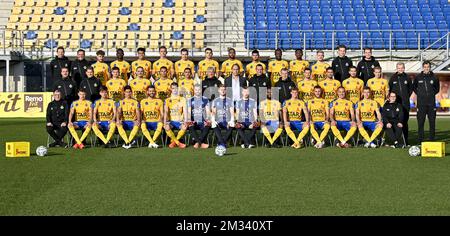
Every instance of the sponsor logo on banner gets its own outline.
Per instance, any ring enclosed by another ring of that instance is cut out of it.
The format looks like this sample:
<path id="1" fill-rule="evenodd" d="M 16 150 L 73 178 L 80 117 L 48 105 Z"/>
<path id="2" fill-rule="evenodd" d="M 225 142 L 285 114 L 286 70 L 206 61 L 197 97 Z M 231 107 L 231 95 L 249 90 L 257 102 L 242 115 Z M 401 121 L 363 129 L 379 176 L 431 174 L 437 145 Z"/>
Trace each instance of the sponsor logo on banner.
<path id="1" fill-rule="evenodd" d="M 47 106 L 52 100 L 52 92 L 41 92 L 25 93 L 21 92 L 15 93 L 2 92 L 0 95 L 0 117 L 46 117 L 46 112 Z"/>

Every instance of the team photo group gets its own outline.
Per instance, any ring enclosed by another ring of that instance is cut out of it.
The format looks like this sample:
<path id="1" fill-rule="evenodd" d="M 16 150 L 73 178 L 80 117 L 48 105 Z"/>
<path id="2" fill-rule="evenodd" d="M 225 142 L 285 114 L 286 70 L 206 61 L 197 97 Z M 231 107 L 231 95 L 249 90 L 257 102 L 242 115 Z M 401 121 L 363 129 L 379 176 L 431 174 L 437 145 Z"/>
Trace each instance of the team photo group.
<path id="1" fill-rule="evenodd" d="M 389 78 L 384 77 L 379 63 L 372 55 L 372 48 L 365 48 L 363 57 L 355 67 L 346 54 L 346 47 L 342 45 L 337 48 L 338 55 L 330 64 L 324 61 L 324 52 L 318 50 L 314 65 L 303 59 L 303 50 L 295 50 L 296 59 L 289 62 L 283 59 L 283 50 L 275 49 L 275 59 L 263 63 L 257 50 L 252 51 L 252 62 L 245 65 L 235 57 L 236 53 L 231 47 L 228 51 L 228 59 L 220 65 L 213 57 L 213 49 L 205 48 L 205 58 L 196 65 L 189 58 L 189 50 L 181 49 L 181 60 L 173 62 L 167 58 L 167 48 L 159 48 L 160 58 L 152 62 L 146 59 L 144 47 L 137 50 L 138 59 L 130 63 L 125 61 L 123 49 L 116 49 L 117 60 L 108 64 L 104 62 L 105 52 L 97 51 L 97 61 L 93 64 L 87 61 L 83 50 L 77 51 L 77 60 L 71 61 L 64 55 L 64 47 L 57 48 L 57 56 L 51 63 L 53 101 L 48 104 L 46 130 L 55 142 L 49 142 L 49 147 L 71 147 L 82 150 L 86 145 L 101 144 L 105 147 L 122 147 L 127 149 L 147 143 L 149 148 L 167 147 L 172 148 L 208 148 L 213 145 L 222 147 L 239 146 L 243 148 L 289 146 L 296 149 L 311 145 L 318 149 L 329 145 L 344 148 L 361 145 L 368 148 L 384 146 L 403 148 L 408 146 L 408 125 L 410 109 L 410 97 L 413 92 L 417 95 L 418 144 L 424 140 L 424 122 L 427 115 L 430 123 L 430 140 L 434 140 L 436 111 L 435 96 L 439 91 L 439 81 L 430 70 L 430 62 L 423 62 L 423 71 L 412 80 L 405 72 L 405 64 L 397 63 L 395 73 Z"/>

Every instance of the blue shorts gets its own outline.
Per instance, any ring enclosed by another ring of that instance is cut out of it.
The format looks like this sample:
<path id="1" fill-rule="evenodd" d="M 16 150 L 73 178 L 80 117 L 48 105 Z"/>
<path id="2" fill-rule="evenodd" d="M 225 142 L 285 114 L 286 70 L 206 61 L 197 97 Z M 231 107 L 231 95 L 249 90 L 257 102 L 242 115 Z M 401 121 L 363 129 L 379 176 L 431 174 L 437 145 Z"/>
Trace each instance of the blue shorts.
<path id="1" fill-rule="evenodd" d="M 181 122 L 177 121 L 170 121 L 169 123 L 172 128 L 178 130 L 180 130 L 182 125 Z"/>
<path id="2" fill-rule="evenodd" d="M 88 121 L 77 121 L 73 122 L 74 127 L 79 127 L 77 128 L 82 129 L 87 125 Z"/>
<path id="3" fill-rule="evenodd" d="M 317 130 L 323 130 L 323 125 L 324 127 L 325 122 L 313 122 L 314 128 Z"/>
<path id="4" fill-rule="evenodd" d="M 266 121 L 265 124 L 266 128 L 271 132 L 272 132 L 276 131 L 279 127 L 279 123 L 281 122 L 277 121 Z"/>
<path id="5" fill-rule="evenodd" d="M 109 122 L 107 121 L 101 121 L 97 123 L 100 130 L 109 130 L 110 128 Z"/>
<path id="6" fill-rule="evenodd" d="M 147 130 L 150 130 L 155 131 L 157 128 L 159 122 L 145 122 L 146 126 L 147 126 Z"/>
<path id="7" fill-rule="evenodd" d="M 378 122 L 369 122 L 366 121 L 362 122 L 364 128 L 367 129 L 371 130 L 372 132 L 376 129 L 377 123 Z"/>
<path id="8" fill-rule="evenodd" d="M 132 130 L 134 126 L 134 121 L 122 121 L 122 126 L 124 130 Z"/>
<path id="9" fill-rule="evenodd" d="M 351 122 L 349 121 L 336 121 L 336 126 L 338 130 L 344 130 L 349 131 L 351 127 Z"/>
<path id="10" fill-rule="evenodd" d="M 303 130 L 303 122 L 301 121 L 291 121 L 290 123 L 290 127 L 292 130 L 296 130 L 300 131 Z"/>

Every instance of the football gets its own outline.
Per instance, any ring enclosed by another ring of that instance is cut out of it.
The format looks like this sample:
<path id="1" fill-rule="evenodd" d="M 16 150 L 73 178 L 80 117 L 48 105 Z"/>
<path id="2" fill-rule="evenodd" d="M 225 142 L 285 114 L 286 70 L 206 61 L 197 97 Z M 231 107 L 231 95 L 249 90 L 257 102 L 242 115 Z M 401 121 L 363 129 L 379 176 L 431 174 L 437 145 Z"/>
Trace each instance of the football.
<path id="1" fill-rule="evenodd" d="M 408 151 L 410 156 L 415 157 L 420 155 L 421 151 L 419 147 L 417 146 L 413 146 L 411 147 L 410 147 Z"/>
<path id="2" fill-rule="evenodd" d="M 48 152 L 47 148 L 44 146 L 39 146 L 36 150 L 36 154 L 39 156 L 46 156 Z"/>
<path id="3" fill-rule="evenodd" d="M 224 156 L 226 153 L 226 147 L 222 145 L 218 145 L 220 146 L 217 146 L 215 150 L 215 154 L 220 157 Z"/>

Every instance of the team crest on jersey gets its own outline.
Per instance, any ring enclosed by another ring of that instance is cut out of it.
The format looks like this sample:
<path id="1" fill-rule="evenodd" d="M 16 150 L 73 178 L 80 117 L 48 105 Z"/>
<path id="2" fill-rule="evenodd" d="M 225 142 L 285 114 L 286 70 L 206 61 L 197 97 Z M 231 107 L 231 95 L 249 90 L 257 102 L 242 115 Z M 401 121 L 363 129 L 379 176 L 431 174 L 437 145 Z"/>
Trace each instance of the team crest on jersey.
<path id="1" fill-rule="evenodd" d="M 61 88 L 60 84 L 58 87 L 59 88 Z"/>
<path id="2" fill-rule="evenodd" d="M 159 87 L 160 83 L 160 82 L 158 82 L 157 84 Z"/>
<path id="3" fill-rule="evenodd" d="M 349 66 L 349 64 L 347 63 L 344 65 Z"/>
<path id="4" fill-rule="evenodd" d="M 75 106 L 78 106 L 78 103 L 76 103 Z"/>
<path id="5" fill-rule="evenodd" d="M 206 63 L 201 64 L 204 66 L 206 66 Z"/>
<path id="6" fill-rule="evenodd" d="M 125 105 L 125 101 L 124 100 L 122 104 Z"/>
<path id="7" fill-rule="evenodd" d="M 69 88 L 72 88 L 73 87 L 70 83 L 69 86 Z"/>
<path id="8" fill-rule="evenodd" d="M 108 83 L 112 86 L 113 84 L 113 82 Z"/>
<path id="9" fill-rule="evenodd" d="M 155 102 L 155 105 L 158 105 L 158 102 Z"/>
<path id="10" fill-rule="evenodd" d="M 430 84 L 433 84 L 435 82 L 432 80 L 431 79 Z"/>
<path id="11" fill-rule="evenodd" d="M 135 85 L 138 83 L 134 82 L 134 86 Z"/>
<path id="12" fill-rule="evenodd" d="M 296 62 L 293 62 L 293 65 L 296 65 Z"/>
<path id="13" fill-rule="evenodd" d="M 322 101 L 321 104 L 324 104 L 324 101 Z"/>
<path id="14" fill-rule="evenodd" d="M 399 108 L 396 108 L 396 111 L 399 112 Z"/>
<path id="15" fill-rule="evenodd" d="M 145 105 L 148 105 L 148 102 L 145 102 Z"/>
<path id="16" fill-rule="evenodd" d="M 292 104 L 289 102 L 288 105 L 289 106 Z"/>
<path id="17" fill-rule="evenodd" d="M 101 106 L 102 103 L 100 101 L 98 105 Z"/>
<path id="18" fill-rule="evenodd" d="M 373 80 L 371 83 L 372 85 L 376 83 L 374 82 Z"/>
<path id="19" fill-rule="evenodd" d="M 350 81 L 347 81 L 347 84 L 350 84 Z"/>
<path id="20" fill-rule="evenodd" d="M 314 69 L 318 69 L 318 66 L 315 66 Z"/>
<path id="21" fill-rule="evenodd" d="M 370 67 L 374 68 L 376 66 L 373 65 Z"/>
<path id="22" fill-rule="evenodd" d="M 229 66 L 229 63 L 224 64 L 227 66 Z"/>
<path id="23" fill-rule="evenodd" d="M 407 81 L 405 79 L 404 84 L 407 84 Z"/>
<path id="24" fill-rule="evenodd" d="M 63 110 L 64 108 L 64 106 L 61 106 L 60 109 Z"/>
<path id="25" fill-rule="evenodd" d="M 364 106 L 364 103 L 361 103 L 361 106 Z"/>
<path id="26" fill-rule="evenodd" d="M 327 83 L 324 83 L 324 86 L 327 86 Z"/>
<path id="27" fill-rule="evenodd" d="M 311 104 L 314 104 L 314 101 L 311 101 Z"/>
<path id="28" fill-rule="evenodd" d="M 98 86 L 97 83 L 94 83 L 94 87 L 97 87 Z"/>
<path id="29" fill-rule="evenodd" d="M 57 68 L 59 66 L 55 65 L 54 68 Z"/>

